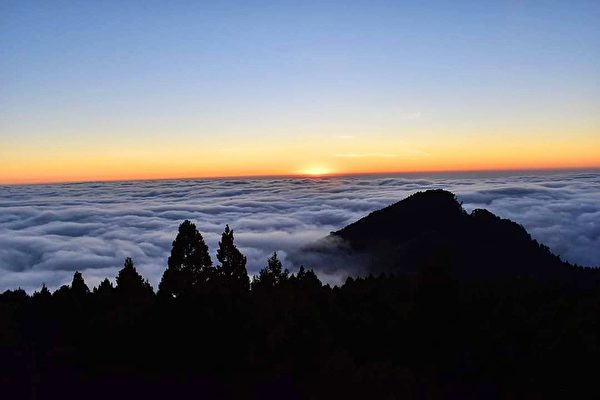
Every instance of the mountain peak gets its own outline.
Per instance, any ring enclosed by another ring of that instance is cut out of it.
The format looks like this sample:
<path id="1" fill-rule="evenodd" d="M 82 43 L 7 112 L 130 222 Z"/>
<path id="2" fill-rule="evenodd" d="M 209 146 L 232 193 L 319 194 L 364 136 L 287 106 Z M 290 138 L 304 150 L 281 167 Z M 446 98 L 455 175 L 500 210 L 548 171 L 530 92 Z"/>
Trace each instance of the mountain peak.
<path id="1" fill-rule="evenodd" d="M 385 244 L 391 241 L 396 242 L 427 231 L 437 230 L 450 224 L 455 223 L 467 215 L 453 193 L 445 190 L 436 189 L 416 193 L 404 199 L 384 208 L 373 212 L 361 219 L 332 234 L 349 242 L 353 248 L 361 248 L 374 244 Z"/>
<path id="2" fill-rule="evenodd" d="M 311 248 L 320 254 L 322 262 L 339 270 L 350 263 L 364 263 L 363 273 L 414 273 L 422 266 L 443 260 L 456 275 L 468 279 L 482 279 L 504 277 L 527 277 L 543 279 L 570 276 L 575 268 L 550 252 L 548 248 L 534 240 L 521 225 L 507 219 L 503 219 L 486 210 L 477 209 L 469 214 L 464 210 L 454 194 L 448 191 L 436 189 L 416 193 L 389 206 L 373 212 L 357 221 L 331 234 Z"/>

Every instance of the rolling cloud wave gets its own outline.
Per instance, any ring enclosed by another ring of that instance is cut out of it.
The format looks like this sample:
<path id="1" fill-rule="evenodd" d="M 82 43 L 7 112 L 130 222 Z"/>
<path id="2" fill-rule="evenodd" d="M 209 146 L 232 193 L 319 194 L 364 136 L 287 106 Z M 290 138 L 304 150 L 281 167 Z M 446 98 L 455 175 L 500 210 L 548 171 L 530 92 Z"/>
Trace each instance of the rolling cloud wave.
<path id="1" fill-rule="evenodd" d="M 600 266 L 600 172 L 577 172 L 576 173 L 492 175 L 374 176 L 310 179 L 288 178 L 149 181 L 0 187 L 0 291 L 19 286 L 29 291 L 37 289 L 44 281 L 51 289 L 70 281 L 73 271 L 79 269 L 91 286 L 105 277 L 113 278 L 127 256 L 131 256 L 142 274 L 156 287 L 164 269 L 179 223 L 186 218 L 195 221 L 210 247 L 213 258 L 220 235 L 226 223 L 234 228 L 237 242 L 248 259 L 249 273 L 254 274 L 263 267 L 269 254 L 276 249 L 284 258 L 304 245 L 346 225 L 372 211 L 397 201 L 418 190 L 442 188 L 455 192 L 467 210 L 486 208 L 502 217 L 509 218 L 524 225 L 533 236 L 568 261 L 588 266 Z"/>

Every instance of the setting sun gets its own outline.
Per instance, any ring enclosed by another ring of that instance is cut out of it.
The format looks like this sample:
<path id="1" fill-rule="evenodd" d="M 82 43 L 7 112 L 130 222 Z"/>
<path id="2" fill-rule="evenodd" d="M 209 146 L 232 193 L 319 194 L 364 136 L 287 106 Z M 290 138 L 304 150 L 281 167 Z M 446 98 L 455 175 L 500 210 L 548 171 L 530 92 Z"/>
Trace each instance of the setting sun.
<path id="1" fill-rule="evenodd" d="M 312 166 L 307 168 L 300 171 L 301 176 L 302 175 L 315 176 L 319 176 L 331 174 L 333 171 L 330 169 L 326 167 L 322 166 Z"/>

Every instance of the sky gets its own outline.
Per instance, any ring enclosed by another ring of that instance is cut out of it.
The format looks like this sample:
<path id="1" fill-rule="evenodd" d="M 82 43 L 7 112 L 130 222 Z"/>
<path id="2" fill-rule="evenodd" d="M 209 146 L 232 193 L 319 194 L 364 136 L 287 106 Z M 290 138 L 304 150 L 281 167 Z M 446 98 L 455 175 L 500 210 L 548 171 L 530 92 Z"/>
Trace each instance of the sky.
<path id="1" fill-rule="evenodd" d="M 302 248 L 376 210 L 401 200 L 419 190 L 442 188 L 454 192 L 467 211 L 484 208 L 523 225 L 532 236 L 567 261 L 590 267 L 600 267 L 600 171 L 539 173 L 413 174 L 372 176 L 247 178 L 127 181 L 37 185 L 0 185 L 0 292 L 20 287 L 31 293 L 45 284 L 52 290 L 71 282 L 75 270 L 80 270 L 89 286 L 95 286 L 105 278 L 114 280 L 126 257 L 132 257 L 137 269 L 156 288 L 165 270 L 178 225 L 187 218 L 193 221 L 205 239 L 215 264 L 218 242 L 226 223 L 234 229 L 235 243 L 247 258 L 247 268 L 250 275 L 255 276 L 275 250 L 285 267 L 295 272 L 300 264 L 315 269 L 323 281 L 333 284 L 342 283 L 348 275 L 357 275 L 360 262 L 342 265 L 329 258 L 318 257 Z"/>
<path id="2" fill-rule="evenodd" d="M 52 1 L 2 0 L 0 8 L 0 183 L 17 183 L 256 175 L 337 174 L 372 172 L 600 167 L 600 1 L 319 1 L 77 1 Z"/>

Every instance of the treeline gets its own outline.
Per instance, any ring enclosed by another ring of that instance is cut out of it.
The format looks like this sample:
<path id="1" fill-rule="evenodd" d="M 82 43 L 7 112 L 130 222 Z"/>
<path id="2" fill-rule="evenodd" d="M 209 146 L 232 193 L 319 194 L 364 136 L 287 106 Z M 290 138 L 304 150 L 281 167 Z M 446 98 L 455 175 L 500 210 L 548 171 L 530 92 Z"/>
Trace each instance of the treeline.
<path id="1" fill-rule="evenodd" d="M 321 283 L 312 270 L 308 271 L 301 267 L 297 275 L 290 275 L 288 270 L 283 268 L 276 252 L 267 260 L 267 264 L 251 282 L 246 267 L 247 260 L 234 243 L 233 231 L 227 224 L 218 244 L 217 257 L 219 265 L 213 265 L 208 248 L 196 226 L 187 219 L 179 227 L 178 233 L 172 245 L 171 255 L 168 259 L 167 267 L 159 284 L 156 296 L 163 298 L 190 298 L 218 292 L 222 294 L 239 295 L 249 291 L 251 285 L 253 290 L 263 290 L 274 287 L 287 280 L 304 280 L 308 279 Z M 93 290 L 93 294 L 104 297 L 114 295 L 130 299 L 147 300 L 155 296 L 152 286 L 137 271 L 131 258 L 126 258 L 123 268 L 118 272 L 115 287 L 107 277 Z M 75 271 L 71 285 L 62 285 L 53 296 L 83 296 L 90 292 L 80 272 Z M 43 284 L 41 290 L 33 296 L 50 294 L 48 290 Z"/>
<path id="2" fill-rule="evenodd" d="M 113 285 L 107 278 L 91 291 L 78 271 L 71 282 L 52 293 L 44 286 L 31 296 L 21 290 L 7 291 L 0 295 L 0 397 L 36 399 L 75 398 L 353 398 L 594 398 L 599 392 L 596 383 L 600 353 L 600 286 L 516 278 L 476 284 L 458 280 L 450 267 L 440 260 L 420 266 L 417 273 L 349 279 L 340 287 L 323 286 L 314 272 L 303 268 L 291 275 L 274 254 L 251 282 L 246 271 L 246 259 L 234 243 L 233 231 L 226 227 L 217 250 L 218 265 L 214 266 L 200 232 L 187 220 L 179 228 L 166 269 L 156 293 L 136 269 L 131 259 L 127 258 Z"/>

